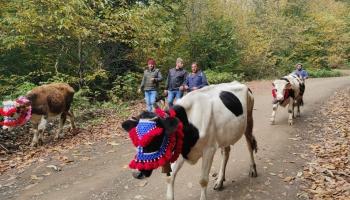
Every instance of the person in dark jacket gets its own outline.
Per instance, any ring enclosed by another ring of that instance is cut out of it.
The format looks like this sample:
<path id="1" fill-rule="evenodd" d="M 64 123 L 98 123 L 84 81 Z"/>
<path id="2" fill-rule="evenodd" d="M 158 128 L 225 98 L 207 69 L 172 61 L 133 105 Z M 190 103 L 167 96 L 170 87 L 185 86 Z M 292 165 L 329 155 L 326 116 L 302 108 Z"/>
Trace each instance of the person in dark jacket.
<path id="1" fill-rule="evenodd" d="M 142 89 L 144 91 L 145 99 L 148 111 L 153 111 L 153 106 L 156 100 L 157 94 L 157 90 L 159 83 L 163 79 L 160 70 L 155 68 L 156 64 L 155 60 L 153 59 L 149 59 L 147 63 L 149 68 L 145 70 L 144 73 L 142 81 L 140 87 L 138 91 L 140 93 Z"/>
<path id="2" fill-rule="evenodd" d="M 197 62 L 193 62 L 191 66 L 192 73 L 187 76 L 185 83 L 185 89 L 189 92 L 196 90 L 208 85 L 207 79 L 204 73 L 199 68 Z"/>
<path id="3" fill-rule="evenodd" d="M 177 58 L 176 63 L 176 67 L 169 70 L 167 78 L 166 87 L 164 91 L 165 95 L 167 95 L 168 106 L 172 108 L 174 100 L 180 99 L 183 95 L 184 90 L 185 88 L 184 86 L 187 75 L 187 71 L 183 69 L 183 61 L 181 58 Z"/>

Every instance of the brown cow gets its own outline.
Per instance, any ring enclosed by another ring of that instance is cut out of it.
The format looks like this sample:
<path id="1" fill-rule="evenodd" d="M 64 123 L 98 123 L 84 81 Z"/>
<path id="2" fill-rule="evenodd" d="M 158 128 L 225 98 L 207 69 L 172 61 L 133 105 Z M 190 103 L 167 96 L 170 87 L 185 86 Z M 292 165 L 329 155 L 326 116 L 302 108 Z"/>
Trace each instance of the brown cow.
<path id="1" fill-rule="evenodd" d="M 36 87 L 27 93 L 25 97 L 29 100 L 32 108 L 32 116 L 30 120 L 32 122 L 34 130 L 34 135 L 32 141 L 31 146 L 41 145 L 43 140 L 43 133 L 45 129 L 48 120 L 55 117 L 60 116 L 59 132 L 56 132 L 55 139 L 65 136 L 62 132 L 63 127 L 66 120 L 67 115 L 70 117 L 71 127 L 74 131 L 75 128 L 73 111 L 70 111 L 71 104 L 73 100 L 74 92 L 75 92 L 73 88 L 67 84 L 63 83 L 53 83 Z M 22 110 L 26 107 L 22 105 Z"/>

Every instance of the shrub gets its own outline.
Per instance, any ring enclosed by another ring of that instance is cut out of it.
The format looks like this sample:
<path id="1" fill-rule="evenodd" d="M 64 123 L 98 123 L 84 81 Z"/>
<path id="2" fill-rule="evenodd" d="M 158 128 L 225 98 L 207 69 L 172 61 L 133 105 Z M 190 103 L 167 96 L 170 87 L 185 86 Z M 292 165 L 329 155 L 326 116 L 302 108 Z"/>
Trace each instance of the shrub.
<path id="1" fill-rule="evenodd" d="M 244 75 L 243 73 L 237 74 L 230 72 L 220 72 L 212 70 L 206 70 L 205 73 L 208 80 L 209 84 L 215 84 L 228 82 L 237 81 L 242 81 L 244 77 Z"/>

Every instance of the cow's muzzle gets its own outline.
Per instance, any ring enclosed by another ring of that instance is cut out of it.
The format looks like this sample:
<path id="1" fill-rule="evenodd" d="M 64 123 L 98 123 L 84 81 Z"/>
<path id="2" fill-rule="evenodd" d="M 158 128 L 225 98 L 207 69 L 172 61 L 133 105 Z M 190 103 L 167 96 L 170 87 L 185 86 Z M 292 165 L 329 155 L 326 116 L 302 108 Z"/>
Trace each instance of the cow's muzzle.
<path id="1" fill-rule="evenodd" d="M 132 173 L 132 176 L 137 179 L 143 179 L 151 176 L 151 175 L 153 171 L 154 170 L 143 170 L 139 171 L 136 171 Z"/>

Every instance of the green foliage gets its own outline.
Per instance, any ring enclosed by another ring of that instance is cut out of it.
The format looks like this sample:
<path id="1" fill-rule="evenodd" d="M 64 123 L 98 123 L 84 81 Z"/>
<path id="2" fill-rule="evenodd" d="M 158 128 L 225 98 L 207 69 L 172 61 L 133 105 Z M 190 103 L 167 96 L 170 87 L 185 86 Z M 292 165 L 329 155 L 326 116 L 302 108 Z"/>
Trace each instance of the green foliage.
<path id="1" fill-rule="evenodd" d="M 140 82 L 142 70 L 148 57 L 156 58 L 158 68 L 163 72 L 167 72 L 170 67 L 174 67 L 176 58 L 181 56 L 185 61 L 185 67 L 194 61 L 199 62 L 201 68 L 205 70 L 211 83 L 228 82 L 234 80 L 247 80 L 285 75 L 294 70 L 295 63 L 299 62 L 316 69 L 310 73 L 314 76 L 338 75 L 333 72 L 318 69 L 335 69 L 349 66 L 350 44 L 350 5 L 348 1 L 328 0 L 255 0 L 245 4 L 240 1 L 203 0 L 151 1 L 60 0 L 40 1 L 25 0 L 19 1 L 1 0 L 0 8 L 0 97 L 14 97 L 36 85 L 53 82 L 65 82 L 70 84 L 78 91 L 76 99 L 79 105 L 88 105 L 94 103 L 102 106 L 110 101 L 114 103 L 139 98 L 135 94 Z"/>
<path id="2" fill-rule="evenodd" d="M 127 75 L 117 77 L 117 78 L 113 83 L 113 88 L 109 91 L 109 95 L 113 103 L 114 102 L 119 102 L 122 100 L 133 100 L 139 98 L 139 95 L 136 95 L 142 78 L 141 74 L 137 73 L 130 72 L 126 74 Z"/>
<path id="3" fill-rule="evenodd" d="M 308 70 L 309 76 L 314 78 L 327 77 L 337 77 L 341 76 L 341 72 L 335 70 L 325 69 L 310 69 L 312 70 Z"/>
<path id="4" fill-rule="evenodd" d="M 205 73 L 208 80 L 209 84 L 216 84 L 229 82 L 236 81 L 241 81 L 244 79 L 244 75 L 243 73 L 237 74 L 235 74 L 231 72 L 220 72 L 212 70 L 206 70 Z"/>

